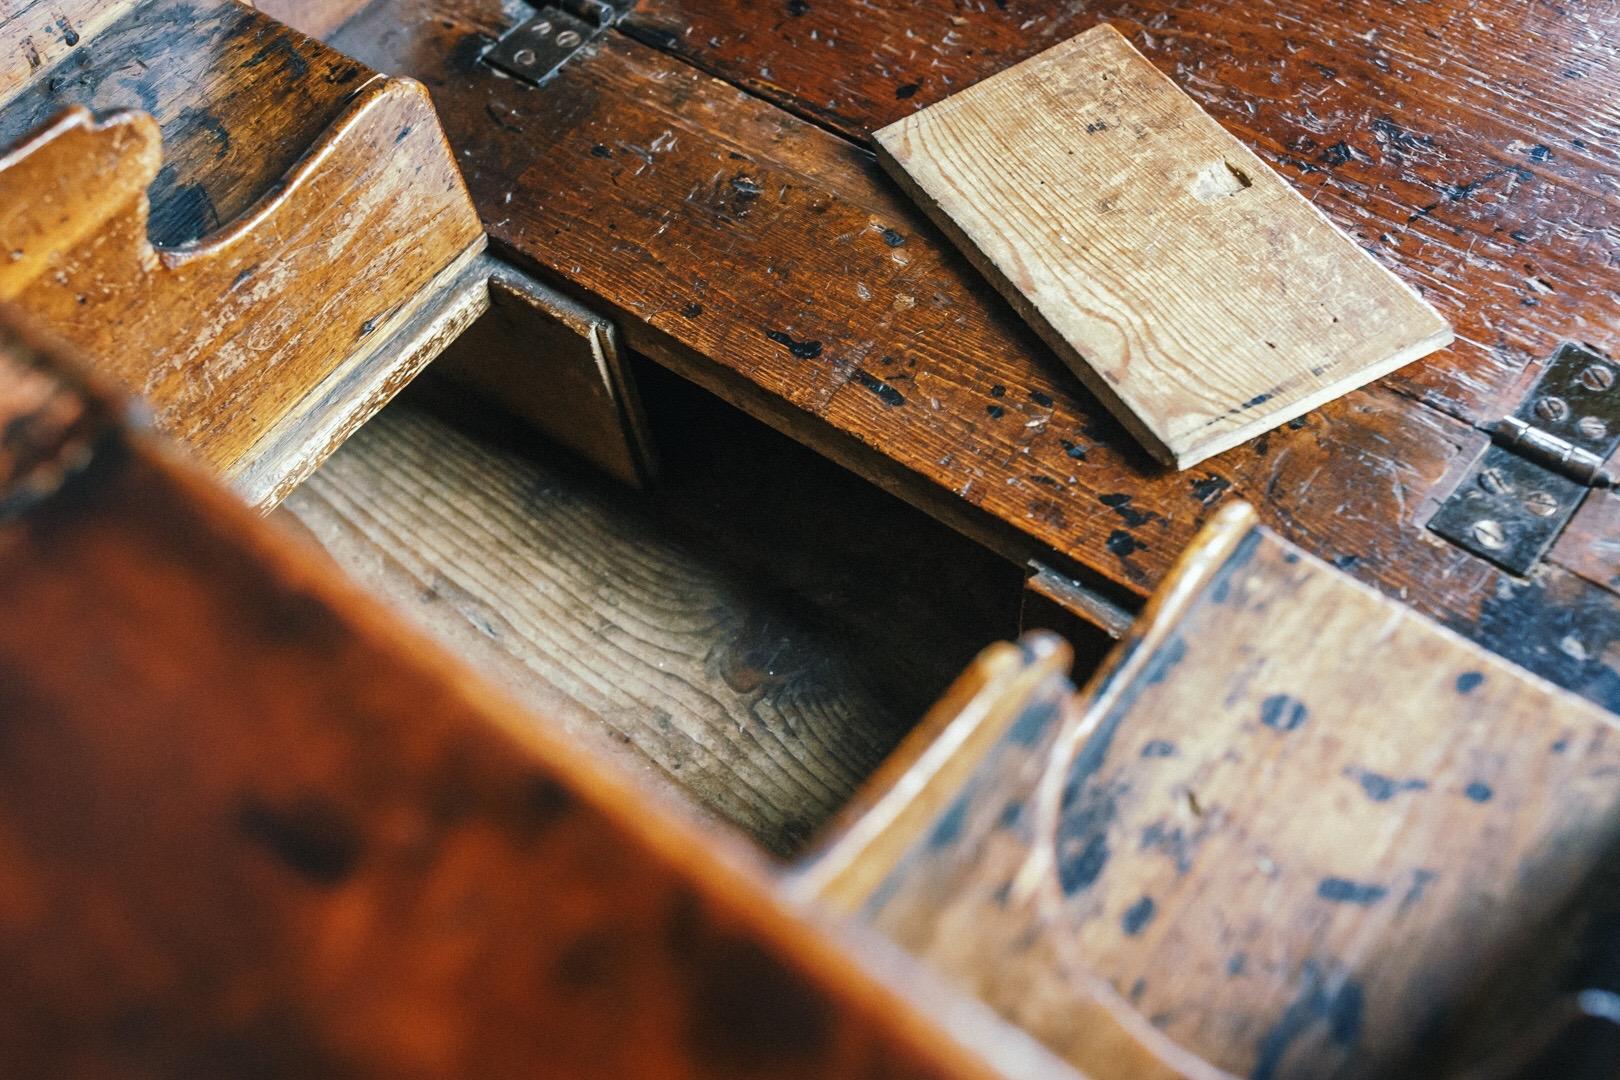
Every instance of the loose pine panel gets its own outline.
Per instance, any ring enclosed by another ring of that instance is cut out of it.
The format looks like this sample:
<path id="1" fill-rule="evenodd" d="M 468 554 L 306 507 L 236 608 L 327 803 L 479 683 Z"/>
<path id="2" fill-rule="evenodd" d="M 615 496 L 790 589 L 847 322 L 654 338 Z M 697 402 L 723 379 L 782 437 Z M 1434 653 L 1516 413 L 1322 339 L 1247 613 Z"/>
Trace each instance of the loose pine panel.
<path id="1" fill-rule="evenodd" d="M 1356 245 L 1105 23 L 875 133 L 884 163 L 962 250 L 1156 457 L 1184 469 L 1451 342 L 1451 329 L 1435 310 Z"/>

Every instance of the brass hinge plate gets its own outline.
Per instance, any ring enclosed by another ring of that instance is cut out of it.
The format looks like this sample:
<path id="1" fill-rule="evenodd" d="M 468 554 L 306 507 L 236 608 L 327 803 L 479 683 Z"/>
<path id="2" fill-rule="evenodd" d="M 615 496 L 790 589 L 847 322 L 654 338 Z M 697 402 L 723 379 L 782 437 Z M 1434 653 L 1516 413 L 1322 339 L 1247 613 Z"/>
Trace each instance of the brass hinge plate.
<path id="1" fill-rule="evenodd" d="M 1513 415 L 1489 427 L 1493 441 L 1471 465 L 1458 485 L 1429 522 L 1430 530 L 1518 575 L 1526 574 L 1536 564 L 1579 507 L 1589 489 L 1614 483 L 1603 465 L 1620 443 L 1620 366 L 1586 346 L 1570 343 L 1561 346 L 1532 390 Z"/>
<path id="2" fill-rule="evenodd" d="M 559 0 L 539 8 L 536 14 L 512 29 L 485 52 L 484 61 L 507 74 L 533 85 L 540 85 L 549 78 L 574 54 L 629 13 L 635 0 Z"/>

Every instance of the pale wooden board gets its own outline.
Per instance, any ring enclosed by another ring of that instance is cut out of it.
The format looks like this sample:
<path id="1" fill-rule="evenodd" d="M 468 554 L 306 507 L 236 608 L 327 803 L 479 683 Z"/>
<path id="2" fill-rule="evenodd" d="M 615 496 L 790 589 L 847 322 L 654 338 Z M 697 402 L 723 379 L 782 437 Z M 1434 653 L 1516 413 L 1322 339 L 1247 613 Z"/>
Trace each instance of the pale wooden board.
<path id="1" fill-rule="evenodd" d="M 1450 343 L 1453 331 L 1435 310 L 1334 226 L 1294 189 L 1180 91 L 1106 23 L 876 132 L 883 163 L 1030 323 L 1157 458 L 1183 469 Z"/>

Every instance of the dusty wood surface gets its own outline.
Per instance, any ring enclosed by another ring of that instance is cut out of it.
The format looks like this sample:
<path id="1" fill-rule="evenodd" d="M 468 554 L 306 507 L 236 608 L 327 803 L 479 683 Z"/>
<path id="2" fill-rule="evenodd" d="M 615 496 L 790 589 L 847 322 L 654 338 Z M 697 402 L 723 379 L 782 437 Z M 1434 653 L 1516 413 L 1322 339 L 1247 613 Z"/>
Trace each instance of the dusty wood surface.
<path id="1" fill-rule="evenodd" d="M 1134 436 L 1160 461 L 1185 469 L 1450 343 L 1451 331 L 1435 310 L 1334 226 L 1248 148 L 1218 125 L 1106 23 L 875 132 L 880 160 L 923 209 Z"/>
<path id="2" fill-rule="evenodd" d="M 1434 1075 L 1439 1065 L 1488 1054 L 1543 1013 L 1617 904 L 1608 863 L 1620 809 L 1613 782 L 1620 760 L 1614 717 L 1461 640 L 1256 527 L 1245 506 L 1232 505 L 1207 530 L 1152 601 L 1140 624 L 1076 700 L 1032 680 L 997 696 L 1002 711 L 959 712 L 960 732 L 858 803 L 884 812 L 874 825 L 848 819 L 805 870 L 805 880 L 935 964 L 1076 1063 L 1096 1061 L 1085 1029 L 1065 1021 L 1063 1003 L 1099 976 L 1173 1042 L 1236 1074 L 1255 1077 Z M 855 874 L 869 855 L 886 875 Z"/>
<path id="3" fill-rule="evenodd" d="M 161 0 L 140 8 L 50 70 L 0 110 L 6 131 L 25 130 L 36 118 L 69 103 L 149 107 L 166 130 L 176 131 L 185 183 L 159 172 L 153 147 L 115 141 L 134 121 L 92 129 L 84 111 L 6 158 L 18 187 L 45 174 L 59 179 L 20 194 L 44 207 L 36 217 L 74 213 L 103 223 L 57 235 L 8 219 L 21 233 L 0 238 L 17 267 L 37 272 L 27 289 L 4 289 L 20 306 L 80 348 L 150 404 L 159 426 L 228 478 L 248 472 L 255 496 L 273 496 L 379 405 L 377 386 L 398 386 L 414 369 L 404 358 L 384 357 L 391 370 L 373 379 L 378 351 L 425 309 L 445 306 L 439 294 L 484 240 L 426 95 L 415 82 L 377 77 L 349 59 L 233 2 L 185 5 Z M 93 136 L 129 152 L 129 171 L 157 172 L 152 214 L 137 182 L 115 217 L 69 204 L 57 187 L 93 166 L 73 161 Z M 332 429 L 324 439 L 300 438 L 300 431 L 320 424 Z"/>
<path id="4" fill-rule="evenodd" d="M 1008 555 L 1143 597 L 1216 505 L 1243 496 L 1286 538 L 1564 685 L 1620 706 L 1615 594 L 1553 564 L 1521 582 L 1441 543 L 1422 528 L 1450 470 L 1484 441 L 1469 422 L 1500 415 L 1535 375 L 1527 366 L 1566 335 L 1615 345 L 1609 245 L 1613 227 L 1612 69 L 1586 23 L 1546 8 L 1493 5 L 1481 31 L 1478 6 L 1451 2 L 1399 9 L 1385 26 L 1363 11 L 1276 1 L 1255 12 L 1117 4 L 1059 15 L 1010 2 L 1007 9 L 912 5 L 903 15 L 832 0 L 795 6 L 642 2 L 628 29 L 655 49 L 610 34 L 539 91 L 494 74 L 473 59 L 510 21 L 486 0 L 377 0 L 331 39 L 379 68 L 415 74 L 430 85 L 485 221 L 511 257 L 618 318 L 628 343 Z M 1158 469 L 877 169 L 866 150 L 656 51 L 670 49 L 817 119 L 857 136 L 1105 18 L 1122 23 L 1152 60 L 1458 326 L 1459 345 L 1179 476 Z M 1502 98 L 1465 56 L 1526 91 Z"/>
<path id="5" fill-rule="evenodd" d="M 10 1077 L 328 1076 L 394 1078 L 441 1076 L 990 1077 L 1066 1075 L 1025 1040 L 967 1003 L 938 992 L 874 940 L 856 944 L 785 907 L 757 862 L 722 840 L 650 813 L 627 781 L 560 733 L 513 707 L 195 471 L 111 425 L 88 399 L 8 335 L 0 341 L 0 414 L 11 437 L 0 461 L 0 498 L 68 451 L 80 468 L 44 500 L 0 523 L 0 607 L 33 615 L 0 624 L 0 710 L 7 719 L 0 760 L 0 1051 Z"/>
<path id="6" fill-rule="evenodd" d="M 426 407 L 433 395 L 419 395 L 378 415 L 286 501 L 285 507 L 350 576 L 579 740 L 601 747 L 671 793 L 677 808 L 691 804 L 742 829 L 775 854 L 791 854 L 844 803 L 984 640 L 1012 633 L 1013 612 L 995 610 L 993 597 L 1015 583 L 965 580 L 955 596 L 941 601 L 933 585 L 938 579 L 1007 571 L 920 516 L 876 493 L 850 497 L 839 492 L 855 482 L 771 433 L 709 413 L 681 417 L 714 434 L 688 438 L 659 490 L 637 498 L 546 450 L 521 431 L 455 426 Z M 861 531 L 828 529 L 797 543 L 791 536 L 834 508 L 857 519 Z M 770 477 L 795 475 L 796 508 L 770 499 Z M 908 538 L 905 549 L 890 556 L 869 549 L 872 532 Z"/>

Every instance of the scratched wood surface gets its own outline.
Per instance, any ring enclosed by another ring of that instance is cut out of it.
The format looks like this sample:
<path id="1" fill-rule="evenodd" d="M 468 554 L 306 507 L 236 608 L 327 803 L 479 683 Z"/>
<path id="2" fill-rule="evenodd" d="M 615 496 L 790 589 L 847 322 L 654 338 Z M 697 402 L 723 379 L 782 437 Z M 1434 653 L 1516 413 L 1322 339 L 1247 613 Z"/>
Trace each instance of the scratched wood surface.
<path id="1" fill-rule="evenodd" d="M 200 459 L 270 503 L 376 408 L 433 354 L 396 339 L 430 306 L 483 304 L 487 295 L 451 287 L 484 238 L 424 90 L 413 81 L 384 79 L 334 51 L 234 2 L 144 4 L 46 72 L 0 110 L 6 131 L 26 131 L 38 118 L 70 105 L 79 110 L 7 155 L 8 189 L 42 208 L 33 216 L 8 209 L 2 243 L 12 263 L 3 292 L 146 400 L 162 429 L 186 444 Z M 124 183 L 95 190 L 122 193 L 124 205 L 109 217 L 106 198 L 88 211 L 58 189 L 122 150 Z M 150 120 L 93 121 L 84 107 L 149 106 L 161 129 L 176 131 L 182 179 L 159 163 Z M 40 228 L 63 214 L 100 223 L 94 228 Z M 457 323 L 456 314 L 428 313 L 429 321 Z M 24 289 L 8 279 L 26 272 L 34 278 Z M 299 437 L 308 428 L 322 431 L 320 439 Z"/>
<path id="2" fill-rule="evenodd" d="M 155 122 L 146 114 L 131 111 L 117 112 L 97 118 L 81 106 L 65 111 L 37 133 L 0 156 L 0 235 L 6 252 L 0 260 L 0 301 L 11 301 L 73 250 L 94 239 L 105 225 L 131 213 L 159 168 L 162 138 Z"/>
<path id="3" fill-rule="evenodd" d="M 1608 864 L 1617 838 L 1620 734 L 1611 715 L 1454 636 L 1259 528 L 1246 506 L 1225 508 L 1157 592 L 1137 627 L 1077 698 L 1032 677 L 1015 709 L 961 716 L 951 738 L 919 751 L 907 775 L 876 778 L 883 787 L 856 800 L 883 813 L 874 826 L 852 814 L 803 870 L 800 886 L 858 913 L 1079 1064 L 1097 1060 L 1086 1029 L 1065 1021 L 1064 1000 L 1091 995 L 1088 979 L 1102 978 L 1169 1041 L 1235 1074 L 1256 1077 L 1435 1075 L 1438 1068 L 1490 1057 L 1555 999 L 1617 901 Z M 871 858 L 881 873 L 855 874 Z"/>
<path id="4" fill-rule="evenodd" d="M 1460 631 L 1593 698 L 1620 706 L 1615 594 L 1554 564 L 1521 582 L 1437 541 L 1422 528 L 1452 469 L 1484 443 L 1471 421 L 1500 414 L 1534 373 L 1526 367 L 1566 335 L 1615 345 L 1609 264 L 1611 153 L 1612 70 L 1598 63 L 1606 46 L 1548 8 L 1492 8 L 1488 32 L 1459 4 L 1401 8 L 1381 30 L 1366 13 L 1299 3 L 1243 13 L 1217 5 L 1092 9 L 907 7 L 904 16 L 832 0 L 798 5 L 640 3 L 626 34 L 607 35 L 538 90 L 492 73 L 474 59 L 512 20 L 487 0 L 377 0 L 330 39 L 378 68 L 414 74 L 429 85 L 497 248 L 618 320 L 628 344 L 1021 563 L 1030 556 L 1128 602 L 1139 602 L 1222 500 L 1246 497 L 1279 533 Z M 1180 476 L 1160 470 L 878 169 L 854 138 L 1105 18 L 1130 26 L 1133 42 L 1213 114 L 1442 310 L 1464 341 Z M 1426 74 L 1462 46 L 1422 33 L 1430 17 L 1524 94 L 1494 95 L 1480 82 Z M 817 120 L 809 124 L 658 50 L 668 49 Z M 843 129 L 816 108 L 858 100 L 865 113 Z M 1527 273 L 1549 282 L 1550 294 L 1529 287 Z"/>
<path id="5" fill-rule="evenodd" d="M 0 101 L 6 100 L 38 73 L 49 67 L 87 39 L 94 37 L 133 8 L 140 0 L 3 0 L 0 4 Z"/>
<path id="6" fill-rule="evenodd" d="M 1620 178 L 1620 74 L 1614 5 L 1585 8 L 1458 0 L 1382 9 L 1309 0 L 1198 1 L 1118 0 L 1081 7 L 1056 7 L 1028 0 L 964 7 L 939 3 L 914 4 L 901 19 L 870 6 L 838 0 L 760 6 L 737 0 L 641 0 L 628 23 L 632 34 L 855 140 L 1100 22 L 1113 23 L 1180 87 L 1437 307 L 1457 331 L 1454 347 L 1381 382 L 1446 414 L 1480 424 L 1511 412 L 1559 341 L 1587 340 L 1613 353 L 1620 344 L 1620 268 L 1613 259 Z"/>
<path id="7" fill-rule="evenodd" d="M 676 812 L 693 805 L 747 833 L 773 854 L 792 855 L 840 807 L 983 643 L 1014 632 L 1014 611 L 996 609 L 994 597 L 1016 583 L 1008 567 L 878 492 L 849 492 L 854 481 L 774 433 L 700 405 L 680 411 L 685 447 L 674 452 L 671 473 L 651 492 L 634 496 L 541 446 L 525 431 L 445 407 L 447 391 L 435 385 L 379 413 L 282 505 L 351 577 L 530 706 L 669 793 Z M 835 507 L 854 524 L 795 542 Z M 873 552 L 872 531 L 909 538 L 903 551 Z M 773 496 L 771 476 L 795 474 L 795 504 Z M 933 587 L 941 578 L 963 582 L 944 602 Z M 986 578 L 1003 572 L 999 591 Z"/>
<path id="8" fill-rule="evenodd" d="M 785 905 L 757 860 L 722 839 L 652 813 L 621 775 L 454 664 L 192 467 L 117 425 L 112 412 L 7 331 L 0 331 L 0 415 L 10 436 L 0 450 L 0 608 L 32 614 L 0 624 L 0 775 L 0 1050 L 8 1077 L 274 1076 L 1053 1077 L 1072 1075 L 973 1004 L 939 991 L 878 940 L 856 940 Z"/>
<path id="9" fill-rule="evenodd" d="M 83 36 L 15 93 L 0 95 L 0 146 L 20 140 L 73 104 L 99 112 L 132 108 L 152 114 L 162 130 L 166 164 L 151 184 L 151 236 L 158 245 L 174 245 L 196 240 L 237 218 L 280 181 L 338 120 L 373 73 L 350 58 L 307 39 L 246 6 L 229 0 L 149 0 L 106 5 L 120 15 L 96 33 Z M 26 11 L 3 21 L 14 34 L 35 29 L 35 23 Z"/>
<path id="10" fill-rule="evenodd" d="M 1038 777 L 1045 754 L 1026 749 L 1031 741 L 1047 747 L 1074 705 L 1067 645 L 1049 634 L 1038 633 L 987 648 L 942 697 L 794 870 L 787 883 L 792 894 L 859 919 L 885 915 L 891 881 L 899 881 L 895 905 L 915 905 L 916 897 L 905 895 L 910 883 L 895 870 L 920 858 L 954 862 L 958 856 L 986 860 L 986 877 L 1006 876 L 1006 851 L 980 845 L 979 821 L 969 821 L 961 807 L 996 800 L 1010 808 Z M 990 909 L 983 918 L 961 919 L 950 928 L 981 963 L 969 972 L 947 968 L 947 973 L 1091 1076 L 1151 1080 L 1177 1078 L 1212 1080 L 1225 1075 L 1168 1039 L 1099 975 L 1062 964 L 1053 933 L 1032 933 L 1029 924 Z M 914 928 L 904 927 L 899 940 L 916 949 Z M 973 900 L 983 900 L 975 884 L 966 890 Z M 1010 741 L 1021 749 L 1010 755 L 1001 744 Z M 924 841 L 934 850 L 919 856 L 916 849 Z"/>
<path id="11" fill-rule="evenodd" d="M 1158 459 L 1183 470 L 1450 343 L 1451 331 L 1435 310 L 1334 226 L 1264 162 L 1205 113 L 1105 23 L 881 129 L 874 136 L 882 163 L 1089 388 Z"/>

